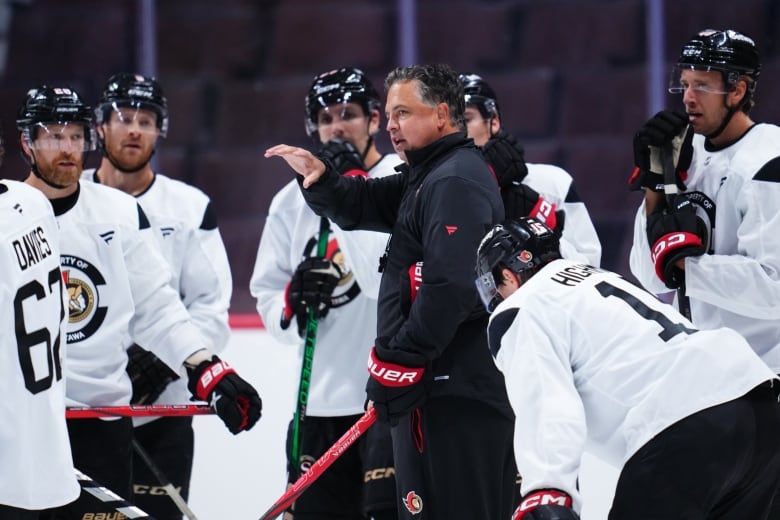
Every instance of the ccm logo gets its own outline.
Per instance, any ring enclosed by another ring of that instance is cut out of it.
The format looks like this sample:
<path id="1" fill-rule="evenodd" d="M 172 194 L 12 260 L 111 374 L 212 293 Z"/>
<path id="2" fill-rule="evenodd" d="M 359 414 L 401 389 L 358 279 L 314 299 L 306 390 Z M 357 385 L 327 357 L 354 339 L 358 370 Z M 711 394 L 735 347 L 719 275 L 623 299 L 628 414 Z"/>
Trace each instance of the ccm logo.
<path id="1" fill-rule="evenodd" d="M 663 255 L 670 250 L 676 249 L 685 245 L 696 246 L 702 246 L 702 241 L 696 234 L 681 232 L 676 232 L 664 235 L 654 244 L 651 254 L 651 260 L 655 263 L 659 257 Z"/>
<path id="2" fill-rule="evenodd" d="M 424 368 L 412 368 L 385 362 L 378 359 L 375 354 L 375 348 L 372 348 L 368 362 L 368 369 L 371 376 L 385 386 L 397 387 L 410 385 L 419 381 L 423 373 Z"/>
<path id="3" fill-rule="evenodd" d="M 545 505 L 557 505 L 567 507 L 571 507 L 571 499 L 567 494 L 553 491 L 544 491 L 531 494 L 527 498 L 523 500 L 518 508 L 519 511 L 526 511 Z"/>

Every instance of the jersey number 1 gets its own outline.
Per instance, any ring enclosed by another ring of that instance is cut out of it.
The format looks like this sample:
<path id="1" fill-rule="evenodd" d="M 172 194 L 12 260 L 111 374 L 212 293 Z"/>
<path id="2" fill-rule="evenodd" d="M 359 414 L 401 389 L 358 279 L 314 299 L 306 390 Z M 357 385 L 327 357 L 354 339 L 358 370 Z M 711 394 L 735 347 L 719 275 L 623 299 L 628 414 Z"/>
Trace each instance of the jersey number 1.
<path id="1" fill-rule="evenodd" d="M 651 308 L 635 296 L 603 280 L 595 285 L 596 290 L 604 297 L 614 296 L 622 300 L 645 319 L 655 321 L 662 327 L 662 331 L 658 335 L 663 341 L 667 341 L 681 332 L 689 334 L 696 331 L 686 327 L 681 323 L 675 323 L 666 315 L 662 312 Z"/>

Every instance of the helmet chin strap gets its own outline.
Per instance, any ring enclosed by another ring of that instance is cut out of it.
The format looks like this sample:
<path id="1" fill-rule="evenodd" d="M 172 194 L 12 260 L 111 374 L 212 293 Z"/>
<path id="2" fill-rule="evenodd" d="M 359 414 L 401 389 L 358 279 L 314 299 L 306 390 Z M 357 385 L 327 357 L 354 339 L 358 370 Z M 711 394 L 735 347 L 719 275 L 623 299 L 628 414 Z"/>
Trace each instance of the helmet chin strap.
<path id="1" fill-rule="evenodd" d="M 22 150 L 20 150 L 20 154 L 25 162 L 26 162 L 35 176 L 41 180 L 46 184 L 51 187 L 57 189 L 64 189 L 68 186 L 61 185 L 53 182 L 45 178 L 40 172 L 38 168 L 36 163 Z M 34 158 L 34 156 L 31 149 L 31 154 Z"/>
<path id="2" fill-rule="evenodd" d="M 724 104 L 727 109 L 727 113 L 723 120 L 716 130 L 704 136 L 710 141 L 713 139 L 717 138 L 725 129 L 731 120 L 733 116 L 739 108 L 731 107 L 725 105 L 725 96 L 724 99 Z"/>

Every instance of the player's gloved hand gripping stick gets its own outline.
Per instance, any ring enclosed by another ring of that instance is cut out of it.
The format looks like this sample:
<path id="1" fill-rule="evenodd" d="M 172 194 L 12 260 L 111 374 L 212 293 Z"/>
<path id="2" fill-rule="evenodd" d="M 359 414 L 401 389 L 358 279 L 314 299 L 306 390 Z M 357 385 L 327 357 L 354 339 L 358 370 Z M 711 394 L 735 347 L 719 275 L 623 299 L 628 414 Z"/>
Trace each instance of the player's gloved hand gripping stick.
<path id="1" fill-rule="evenodd" d="M 313 365 L 313 356 L 316 339 L 319 311 L 318 307 L 312 306 L 309 308 L 304 340 L 304 348 L 297 397 L 297 404 L 293 420 L 291 451 L 292 466 L 300 470 L 301 443 L 300 426 L 305 417 L 308 398 L 308 392 L 311 380 L 311 373 Z M 328 220 L 323 217 L 320 222 L 317 250 L 318 258 L 324 258 L 326 254 L 330 229 Z"/>

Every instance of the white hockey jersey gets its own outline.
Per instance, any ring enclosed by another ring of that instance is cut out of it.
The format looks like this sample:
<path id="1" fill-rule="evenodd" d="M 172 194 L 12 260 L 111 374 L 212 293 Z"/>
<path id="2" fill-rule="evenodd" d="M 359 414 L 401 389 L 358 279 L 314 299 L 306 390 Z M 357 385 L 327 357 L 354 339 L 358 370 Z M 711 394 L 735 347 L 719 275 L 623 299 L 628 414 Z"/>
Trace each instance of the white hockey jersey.
<path id="1" fill-rule="evenodd" d="M 148 218 L 156 236 L 162 253 L 172 271 L 171 285 L 178 293 L 191 318 L 192 323 L 206 339 L 212 352 L 219 353 L 224 350 L 229 339 L 228 310 L 232 293 L 232 278 L 226 250 L 208 196 L 197 188 L 156 173 L 152 184 L 136 198 Z M 179 370 L 180 379 L 171 383 L 155 402 L 162 404 L 183 404 L 189 402 L 190 393 L 187 387 L 187 373 L 182 366 Z M 84 170 L 82 178 L 94 182 L 101 182 L 95 176 L 95 169 Z M 155 418 L 133 418 L 136 425 L 144 424 Z"/>
<path id="2" fill-rule="evenodd" d="M 131 396 L 131 384 L 126 372 L 128 337 L 133 341 L 150 349 L 166 364 L 178 370 L 186 359 L 196 351 L 210 347 L 197 328 L 193 327 L 176 291 L 170 286 L 171 272 L 154 243 L 153 231 L 135 199 L 115 189 L 81 180 L 76 196 L 52 201 L 61 233 L 61 264 L 69 299 L 69 319 L 67 327 L 67 405 L 72 406 L 107 406 L 128 404 Z"/>
<path id="3" fill-rule="evenodd" d="M 377 300 L 381 276 L 377 265 L 389 238 L 388 234 L 366 231 L 343 231 L 332 222 L 328 248 L 333 261 L 339 263 L 344 274 L 333 295 L 336 302 L 324 319 L 319 320 L 318 325 L 307 408 L 307 416 L 343 416 L 362 413 L 365 401 L 365 387 L 368 376 L 366 365 L 368 353 L 376 338 Z M 280 320 L 285 302 L 285 289 L 299 263 L 307 256 L 315 256 L 320 219 L 306 204 L 295 179 L 283 188 L 273 198 L 262 234 L 250 287 L 251 293 L 257 300 L 257 309 L 268 331 L 277 339 L 297 346 L 302 357 L 303 341 L 298 335 L 295 317 L 287 330 L 281 329 Z M 368 172 L 372 178 L 396 173 L 393 168 L 403 161 L 395 154 L 388 154 Z M 297 381 L 299 373 L 289 375 Z"/>
<path id="4" fill-rule="evenodd" d="M 529 172 L 522 182 L 533 189 L 549 202 L 554 203 L 558 209 L 562 209 L 565 214 L 564 227 L 560 241 L 562 257 L 583 262 L 599 267 L 601 258 L 601 244 L 585 204 L 580 200 L 567 200 L 572 189 L 573 180 L 570 174 L 560 167 L 548 164 L 525 163 Z"/>
<path id="5" fill-rule="evenodd" d="M 619 468 L 645 443 L 670 425 L 698 411 L 740 397 L 759 384 L 776 377 L 752 351 L 744 339 L 731 329 L 700 331 L 671 307 L 616 274 L 566 260 L 555 260 L 543 268 L 497 307 L 490 318 L 489 342 L 496 364 L 504 374 L 510 402 L 516 415 L 514 446 L 519 471 L 522 476 L 522 494 L 541 488 L 558 488 L 572 495 L 577 510 L 581 501 L 576 484 L 584 449 Z"/>
<path id="6" fill-rule="evenodd" d="M 710 228 L 710 254 L 685 258 L 685 278 L 686 294 L 690 300 L 692 321 L 702 330 L 726 326 L 739 331 L 775 373 L 780 373 L 780 233 L 780 149 L 780 127 L 767 124 L 756 124 L 737 143 L 720 150 L 706 150 L 703 136 L 695 135 L 693 141 L 693 158 L 685 191 L 703 208 L 699 213 Z M 645 230 L 646 226 L 644 201 L 637 211 L 634 226 L 634 240 L 630 255 L 630 271 L 644 287 L 657 294 L 669 291 L 655 274 Z"/>
<path id="7" fill-rule="evenodd" d="M 64 291 L 59 263 L 60 243 L 56 221 L 48 200 L 36 189 L 16 181 L 2 180 L 0 184 L 0 273 L 0 331 L 0 365 L 4 373 L 0 380 L 0 471 L 0 504 L 32 510 L 39 510 L 66 504 L 76 499 L 80 491 L 74 472 L 65 418 L 65 381 L 63 377 L 64 321 Z"/>

